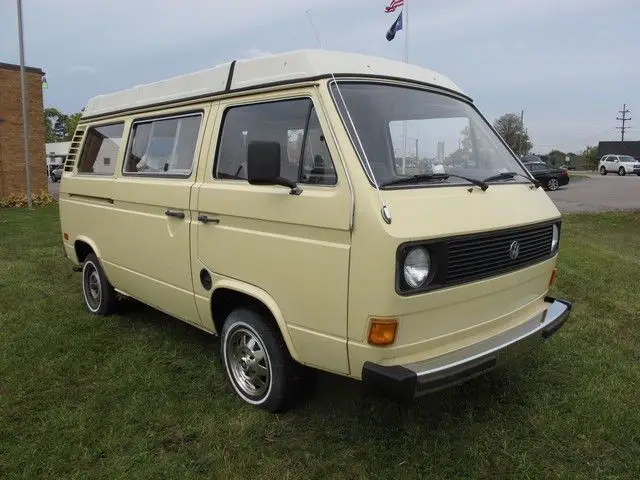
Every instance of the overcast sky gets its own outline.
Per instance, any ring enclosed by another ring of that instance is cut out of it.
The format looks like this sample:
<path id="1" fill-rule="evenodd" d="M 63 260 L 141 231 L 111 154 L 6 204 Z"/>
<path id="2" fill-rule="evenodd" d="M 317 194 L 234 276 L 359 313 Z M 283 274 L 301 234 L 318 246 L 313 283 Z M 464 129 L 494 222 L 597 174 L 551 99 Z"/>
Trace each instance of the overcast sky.
<path id="1" fill-rule="evenodd" d="M 632 128 L 626 138 L 640 140 L 640 0 L 410 0 L 410 62 L 442 72 L 472 96 L 490 121 L 507 112 L 523 113 L 536 152 L 545 153 L 554 148 L 577 151 L 600 140 L 619 139 L 616 117 L 625 102 L 631 107 Z M 204 68 L 234 59 L 317 46 L 305 12 L 310 8 L 325 49 L 359 52 L 399 59 L 403 57 L 404 31 L 391 43 L 384 36 L 397 14 L 384 14 L 385 0 L 23 0 L 26 64 L 45 69 L 49 87 L 45 92 L 45 103 L 69 114 L 82 108 L 91 96 Z M 19 63 L 16 0 L 0 0 L 0 62 Z"/>

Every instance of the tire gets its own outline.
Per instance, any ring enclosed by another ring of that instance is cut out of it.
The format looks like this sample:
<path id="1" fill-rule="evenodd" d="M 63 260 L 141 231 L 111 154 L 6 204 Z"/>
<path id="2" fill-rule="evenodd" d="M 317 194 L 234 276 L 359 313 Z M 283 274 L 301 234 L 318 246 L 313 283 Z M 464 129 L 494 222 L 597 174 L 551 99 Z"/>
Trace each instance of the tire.
<path id="1" fill-rule="evenodd" d="M 82 274 L 82 278 L 83 296 L 86 307 L 90 314 L 104 316 L 109 315 L 115 311 L 117 304 L 117 296 L 113 287 L 109 282 L 103 269 L 97 257 L 94 253 L 89 253 L 83 263 Z"/>
<path id="2" fill-rule="evenodd" d="M 618 175 L 621 176 L 625 176 L 626 174 L 626 172 L 624 168 L 622 167 L 620 167 L 618 171 Z"/>
<path id="3" fill-rule="evenodd" d="M 272 413 L 283 412 L 291 408 L 294 398 L 297 365 L 295 361 L 291 358 L 283 338 L 264 315 L 246 308 L 240 308 L 233 311 L 227 318 L 222 329 L 220 345 L 222 360 L 228 378 L 236 394 L 247 403 Z"/>
<path id="4" fill-rule="evenodd" d="M 559 187 L 559 183 L 558 179 L 554 178 L 550 178 L 547 182 L 547 189 L 550 191 L 554 191 L 558 189 Z"/>
<path id="5" fill-rule="evenodd" d="M 602 175 L 606 175 L 607 173 L 606 167 L 602 166 L 600 168 L 600 174 Z"/>

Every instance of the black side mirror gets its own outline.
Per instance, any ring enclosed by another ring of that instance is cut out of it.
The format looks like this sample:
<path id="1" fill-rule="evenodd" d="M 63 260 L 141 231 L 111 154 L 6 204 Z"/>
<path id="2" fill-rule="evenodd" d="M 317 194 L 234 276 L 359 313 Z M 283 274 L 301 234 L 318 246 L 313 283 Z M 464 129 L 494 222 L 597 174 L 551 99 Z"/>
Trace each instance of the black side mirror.
<path id="1" fill-rule="evenodd" d="M 281 185 L 291 188 L 291 195 L 300 195 L 303 191 L 293 182 L 280 176 L 281 158 L 281 146 L 279 142 L 267 141 L 251 141 L 248 146 L 247 153 L 247 174 L 248 182 L 252 185 Z"/>

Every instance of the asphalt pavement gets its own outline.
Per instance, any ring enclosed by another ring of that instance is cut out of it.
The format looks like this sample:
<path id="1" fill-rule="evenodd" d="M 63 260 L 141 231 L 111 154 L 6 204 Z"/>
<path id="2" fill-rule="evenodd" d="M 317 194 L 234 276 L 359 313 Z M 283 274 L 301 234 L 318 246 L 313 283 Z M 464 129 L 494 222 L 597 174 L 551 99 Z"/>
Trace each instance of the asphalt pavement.
<path id="1" fill-rule="evenodd" d="M 636 175 L 619 176 L 611 173 L 605 176 L 596 173 L 590 174 L 579 174 L 587 177 L 572 179 L 570 171 L 570 180 L 569 184 L 553 192 L 547 192 L 561 212 L 566 213 L 601 212 L 623 210 L 640 210 L 640 176 Z"/>

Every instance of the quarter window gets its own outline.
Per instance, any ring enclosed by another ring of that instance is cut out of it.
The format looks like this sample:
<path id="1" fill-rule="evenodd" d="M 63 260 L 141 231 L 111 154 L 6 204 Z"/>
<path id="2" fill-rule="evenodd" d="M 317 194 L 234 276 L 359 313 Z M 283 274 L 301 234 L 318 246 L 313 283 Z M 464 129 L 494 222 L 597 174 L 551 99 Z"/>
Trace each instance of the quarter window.
<path id="1" fill-rule="evenodd" d="M 214 178 L 243 180 L 247 180 L 247 147 L 250 142 L 258 140 L 277 141 L 281 146 L 281 176 L 295 183 L 323 185 L 335 185 L 337 181 L 336 171 L 324 137 L 314 105 L 310 99 L 297 99 L 233 107 L 226 112 L 223 125 L 214 173 Z"/>
<path id="2" fill-rule="evenodd" d="M 130 145 L 123 171 L 128 174 L 184 176 L 189 176 L 192 170 L 196 146 L 202 118 L 201 114 L 144 121 L 134 123 Z"/>
<path id="3" fill-rule="evenodd" d="M 115 171 L 115 166 L 111 161 L 112 158 L 117 158 L 121 144 L 124 130 L 124 122 L 119 123 L 94 127 L 89 128 L 87 133 L 78 167 L 78 172 L 85 173 L 103 175 L 112 175 Z"/>

